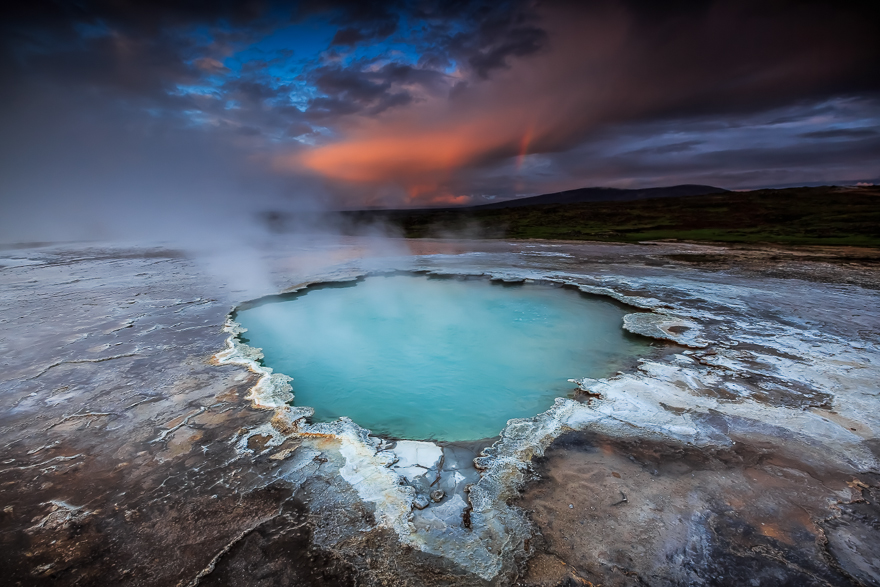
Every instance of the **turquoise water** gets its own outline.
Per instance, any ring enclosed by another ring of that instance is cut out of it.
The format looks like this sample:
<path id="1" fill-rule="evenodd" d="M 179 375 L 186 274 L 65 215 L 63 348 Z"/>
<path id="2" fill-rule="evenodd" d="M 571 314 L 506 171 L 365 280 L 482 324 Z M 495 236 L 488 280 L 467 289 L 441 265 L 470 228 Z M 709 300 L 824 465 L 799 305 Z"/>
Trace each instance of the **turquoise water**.
<path id="1" fill-rule="evenodd" d="M 575 387 L 568 378 L 609 376 L 648 348 L 648 342 L 625 334 L 621 327 L 624 311 L 613 303 L 560 288 L 531 284 L 507 286 L 480 280 L 434 279 L 422 276 L 369 277 L 353 285 L 316 288 L 283 301 L 267 303 L 238 312 L 237 321 L 248 330 L 242 337 L 252 346 L 263 349 L 265 366 L 293 377 L 294 404 L 314 407 L 316 421 L 330 421 L 345 415 L 377 435 L 405 439 L 474 440 L 497 436 L 510 418 L 533 416 L 551 407 L 556 397 L 569 396 Z"/>

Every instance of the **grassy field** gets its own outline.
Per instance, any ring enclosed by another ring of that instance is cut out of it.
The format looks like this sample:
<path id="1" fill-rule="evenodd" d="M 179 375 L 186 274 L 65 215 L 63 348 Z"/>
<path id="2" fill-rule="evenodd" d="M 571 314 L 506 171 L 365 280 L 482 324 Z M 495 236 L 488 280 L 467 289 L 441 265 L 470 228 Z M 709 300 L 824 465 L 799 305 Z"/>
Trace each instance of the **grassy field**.
<path id="1" fill-rule="evenodd" d="M 858 188 L 831 187 L 795 188 L 656 199 L 631 202 L 608 202 L 534 206 L 486 210 L 461 209 L 345 212 L 345 216 L 353 227 L 379 221 L 398 227 L 408 238 L 448 236 L 479 238 L 557 239 L 629 242 L 666 239 L 752 243 L 758 242 L 818 245 L 846 245 L 880 247 L 880 187 Z"/>

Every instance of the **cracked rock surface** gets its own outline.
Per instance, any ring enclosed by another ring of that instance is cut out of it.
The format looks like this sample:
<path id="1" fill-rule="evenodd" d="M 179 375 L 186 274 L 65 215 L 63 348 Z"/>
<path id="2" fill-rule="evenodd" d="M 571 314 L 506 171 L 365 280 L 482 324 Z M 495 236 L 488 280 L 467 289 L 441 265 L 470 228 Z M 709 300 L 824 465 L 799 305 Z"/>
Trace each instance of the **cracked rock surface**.
<path id="1" fill-rule="evenodd" d="M 880 585 L 880 439 L 880 254 L 855 249 L 722 247 L 676 243 L 625 245 L 528 242 L 351 240 L 340 242 L 275 242 L 253 253 L 267 273 L 261 291 L 243 291 L 183 253 L 152 247 L 61 245 L 0 251 L 0 574 L 9 585 L 639 585 Z M 514 282 L 530 279 L 614 298 L 632 309 L 625 328 L 656 339 L 656 353 L 607 380 L 573 379 L 573 393 L 542 414 L 509 423 L 499 438 L 468 445 L 395 442 L 373 437 L 354 422 L 308 423 L 306 407 L 290 407 L 288 378 L 259 370 L 256 350 L 231 342 L 229 311 L 246 299 L 371 273 L 404 270 Z"/>

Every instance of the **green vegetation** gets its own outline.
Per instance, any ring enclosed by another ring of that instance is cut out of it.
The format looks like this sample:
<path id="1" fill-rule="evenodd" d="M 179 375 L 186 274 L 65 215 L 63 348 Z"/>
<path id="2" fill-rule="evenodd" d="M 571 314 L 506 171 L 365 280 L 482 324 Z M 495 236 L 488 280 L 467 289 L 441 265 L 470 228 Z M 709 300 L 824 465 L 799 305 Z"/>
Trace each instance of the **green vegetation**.
<path id="1" fill-rule="evenodd" d="M 812 245 L 844 245 L 880 247 L 880 187 L 845 188 L 831 187 L 795 188 L 654 199 L 628 202 L 605 202 L 531 206 L 484 210 L 476 209 L 413 210 L 344 212 L 352 226 L 383 221 L 399 228 L 405 236 L 412 238 L 447 236 L 478 238 L 556 239 L 628 242 L 667 239 L 752 243 L 759 242 Z"/>

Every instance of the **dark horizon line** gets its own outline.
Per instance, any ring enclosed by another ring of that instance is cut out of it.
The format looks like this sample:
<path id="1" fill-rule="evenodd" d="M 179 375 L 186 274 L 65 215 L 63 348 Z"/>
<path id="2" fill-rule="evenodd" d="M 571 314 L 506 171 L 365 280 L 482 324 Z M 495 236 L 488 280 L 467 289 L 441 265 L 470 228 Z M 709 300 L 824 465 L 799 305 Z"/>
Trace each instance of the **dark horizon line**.
<path id="1" fill-rule="evenodd" d="M 641 191 L 653 189 L 666 189 L 689 185 L 704 185 L 702 184 L 677 184 L 669 186 L 655 186 L 640 188 L 617 188 L 606 186 L 591 186 L 524 196 L 518 196 L 501 200 L 492 200 L 477 204 L 472 204 L 447 206 L 428 206 L 408 208 L 387 208 L 379 206 L 372 207 L 350 208 L 327 210 L 328 213 L 358 212 L 404 212 L 458 210 L 476 209 L 484 206 L 571 192 L 590 189 L 598 189 L 613 190 L 622 192 Z M 858 179 L 832 183 L 822 182 L 793 183 L 775 184 L 760 187 L 746 188 L 724 188 L 717 186 L 706 186 L 729 192 L 747 192 L 765 190 L 777 190 L 797 188 L 832 187 L 859 187 L 858 184 L 880 185 L 880 177 L 871 179 Z"/>

